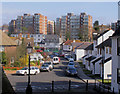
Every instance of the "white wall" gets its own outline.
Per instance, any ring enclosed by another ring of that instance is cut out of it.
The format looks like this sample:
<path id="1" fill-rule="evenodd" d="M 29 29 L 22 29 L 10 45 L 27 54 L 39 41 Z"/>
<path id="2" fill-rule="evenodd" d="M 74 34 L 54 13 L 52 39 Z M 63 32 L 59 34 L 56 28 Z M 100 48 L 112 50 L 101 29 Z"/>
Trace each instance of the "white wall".
<path id="1" fill-rule="evenodd" d="M 70 45 L 63 45 L 63 50 L 66 51 L 72 51 L 72 46 Z"/>
<path id="2" fill-rule="evenodd" d="M 97 43 L 98 46 L 101 42 L 102 44 L 102 41 L 105 41 L 107 39 L 111 36 L 113 35 L 114 31 L 112 30 L 110 30 L 102 36 L 99 37 Z M 103 40 L 102 39 L 103 36 Z"/>
<path id="3" fill-rule="evenodd" d="M 75 49 L 76 59 L 77 60 L 83 59 L 82 58 L 84 55 L 85 57 L 85 50 L 83 49 Z"/>
<path id="4" fill-rule="evenodd" d="M 120 89 L 119 85 L 117 83 L 117 69 L 119 65 L 118 66 L 119 60 L 118 58 L 120 58 L 118 55 L 117 57 L 117 38 L 112 38 L 112 77 L 111 88 L 112 90 L 114 86 L 114 91 L 116 92 L 120 92 L 118 90 Z"/>
<path id="5" fill-rule="evenodd" d="M 104 64 L 104 79 L 111 79 L 111 77 L 106 76 L 112 74 L 112 60 L 109 61 Z"/>

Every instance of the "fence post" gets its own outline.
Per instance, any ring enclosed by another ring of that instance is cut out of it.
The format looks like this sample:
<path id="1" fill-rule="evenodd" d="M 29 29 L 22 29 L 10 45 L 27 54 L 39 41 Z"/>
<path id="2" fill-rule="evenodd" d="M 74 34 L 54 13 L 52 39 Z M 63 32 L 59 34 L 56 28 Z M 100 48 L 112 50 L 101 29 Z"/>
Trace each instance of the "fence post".
<path id="1" fill-rule="evenodd" d="M 113 88 L 113 94 L 114 94 L 114 86 Z"/>
<path id="2" fill-rule="evenodd" d="M 54 92 L 54 81 L 52 81 L 52 92 Z"/>
<path id="3" fill-rule="evenodd" d="M 100 83 L 99 84 L 99 92 L 101 92 Z"/>
<path id="4" fill-rule="evenodd" d="M 69 80 L 69 92 L 71 89 L 71 80 Z"/>
<path id="5" fill-rule="evenodd" d="M 95 80 L 95 90 L 96 88 L 96 78 Z"/>
<path id="6" fill-rule="evenodd" d="M 109 86 L 108 88 L 108 94 L 109 92 Z"/>
<path id="7" fill-rule="evenodd" d="M 86 86 L 86 91 L 88 91 L 88 81 L 87 79 Z"/>

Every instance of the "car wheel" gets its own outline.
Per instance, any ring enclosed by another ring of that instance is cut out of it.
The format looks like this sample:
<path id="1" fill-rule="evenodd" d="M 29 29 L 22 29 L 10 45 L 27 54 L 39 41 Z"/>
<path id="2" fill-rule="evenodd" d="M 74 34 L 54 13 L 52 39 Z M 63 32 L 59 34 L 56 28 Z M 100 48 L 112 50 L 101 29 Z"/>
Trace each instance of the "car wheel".
<path id="1" fill-rule="evenodd" d="M 24 75 L 25 76 L 28 74 L 25 72 Z"/>
<path id="2" fill-rule="evenodd" d="M 34 74 L 35 76 L 37 74 L 37 70 Z"/>

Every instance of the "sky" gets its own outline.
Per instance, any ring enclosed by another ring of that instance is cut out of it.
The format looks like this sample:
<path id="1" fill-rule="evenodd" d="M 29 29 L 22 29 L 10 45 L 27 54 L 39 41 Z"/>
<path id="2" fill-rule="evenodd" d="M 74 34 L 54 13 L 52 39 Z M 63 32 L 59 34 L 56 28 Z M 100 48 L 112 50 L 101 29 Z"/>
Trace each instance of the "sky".
<path id="1" fill-rule="evenodd" d="M 11 21 L 9 20 L 15 19 L 18 17 L 16 16 L 21 16 L 25 13 L 31 13 L 29 14 L 39 13 L 44 15 L 47 16 L 48 20 L 56 20 L 56 18 L 66 15 L 66 14 L 71 12 L 77 15 L 78 15 L 82 12 L 86 12 L 88 14 L 92 16 L 93 20 L 93 23 L 96 19 L 97 20 L 101 23 L 99 24 L 110 24 L 112 22 L 116 22 L 118 18 L 118 6 L 117 2 L 2 2 L 2 24 L 7 24 Z"/>

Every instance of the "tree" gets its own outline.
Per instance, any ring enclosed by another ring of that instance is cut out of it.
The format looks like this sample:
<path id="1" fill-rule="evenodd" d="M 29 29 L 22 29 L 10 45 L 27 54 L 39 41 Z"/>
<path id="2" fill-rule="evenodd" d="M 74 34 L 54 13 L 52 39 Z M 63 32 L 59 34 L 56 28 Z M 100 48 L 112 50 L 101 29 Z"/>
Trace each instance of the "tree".
<path id="1" fill-rule="evenodd" d="M 94 24 L 94 30 L 98 32 L 99 32 L 99 21 L 95 21 Z"/>
<path id="2" fill-rule="evenodd" d="M 2 52 L 0 53 L 1 57 L 2 64 L 6 65 L 7 63 L 7 58 L 5 52 Z"/>
<path id="3" fill-rule="evenodd" d="M 82 34 L 83 33 L 79 32 L 78 36 L 81 41 L 83 38 Z"/>
<path id="4" fill-rule="evenodd" d="M 71 35 L 69 31 L 67 31 L 66 34 L 66 40 L 69 39 L 70 40 L 71 39 L 70 36 Z"/>

